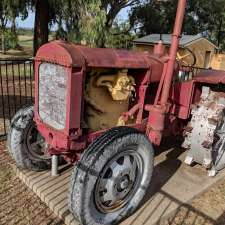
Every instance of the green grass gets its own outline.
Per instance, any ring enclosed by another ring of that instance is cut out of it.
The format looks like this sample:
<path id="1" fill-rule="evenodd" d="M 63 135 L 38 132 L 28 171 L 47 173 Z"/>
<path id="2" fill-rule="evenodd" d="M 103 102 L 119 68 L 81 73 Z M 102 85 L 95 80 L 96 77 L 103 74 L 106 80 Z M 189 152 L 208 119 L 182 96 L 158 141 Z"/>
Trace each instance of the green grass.
<path id="1" fill-rule="evenodd" d="M 23 47 L 28 47 L 32 48 L 33 46 L 33 39 L 29 39 L 31 40 L 19 40 L 19 45 Z"/>
<path id="2" fill-rule="evenodd" d="M 7 66 L 2 66 L 0 71 L 2 76 L 5 77 L 7 75 L 9 76 L 7 77 L 12 77 L 14 75 L 16 77 L 18 77 L 20 75 L 21 78 L 26 76 L 26 77 L 30 77 L 30 73 L 32 76 L 33 72 L 33 66 L 30 67 L 30 64 L 24 66 L 23 64 L 22 64 L 18 66 L 18 64 L 13 66 L 9 65 L 6 67 Z"/>

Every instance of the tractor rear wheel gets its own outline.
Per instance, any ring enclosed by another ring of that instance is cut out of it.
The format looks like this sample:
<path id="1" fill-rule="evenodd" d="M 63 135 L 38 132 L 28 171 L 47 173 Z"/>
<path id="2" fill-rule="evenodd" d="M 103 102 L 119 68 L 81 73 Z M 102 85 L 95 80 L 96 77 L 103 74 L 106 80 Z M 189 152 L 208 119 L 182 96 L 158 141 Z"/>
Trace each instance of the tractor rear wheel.
<path id="1" fill-rule="evenodd" d="M 9 152 L 10 152 L 18 167 L 36 171 L 40 171 L 51 168 L 51 157 L 45 155 L 45 150 L 46 146 L 44 138 L 40 134 L 36 128 L 35 122 L 33 120 L 34 114 L 34 110 L 33 106 L 29 106 L 22 109 L 17 112 L 12 120 L 12 121 L 8 135 L 7 141 Z"/>
<path id="2" fill-rule="evenodd" d="M 153 169 L 154 154 L 152 145 L 149 141 L 146 136 L 131 128 L 125 127 L 117 127 L 108 131 L 92 143 L 85 152 L 76 166 L 71 177 L 70 196 L 70 209 L 74 216 L 84 225 L 98 224 L 107 225 L 116 224 L 130 215 L 136 210 L 145 195 L 151 180 Z"/>

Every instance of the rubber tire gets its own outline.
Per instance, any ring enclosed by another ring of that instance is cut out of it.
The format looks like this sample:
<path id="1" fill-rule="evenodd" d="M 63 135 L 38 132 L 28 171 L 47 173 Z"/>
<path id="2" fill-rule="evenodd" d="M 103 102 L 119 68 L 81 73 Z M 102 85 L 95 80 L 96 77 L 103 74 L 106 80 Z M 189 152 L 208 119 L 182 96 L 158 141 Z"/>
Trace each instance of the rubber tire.
<path id="1" fill-rule="evenodd" d="M 103 225 L 108 225 L 117 224 L 132 214 L 136 210 L 143 199 L 150 184 L 153 171 L 154 159 L 154 153 L 152 145 L 146 136 L 140 133 L 135 129 L 127 127 L 117 127 L 108 131 L 100 137 L 95 140 L 87 149 L 75 167 L 70 182 L 69 203 L 69 207 L 74 217 L 78 219 L 81 224 L 86 225 L 91 225 L 96 224 Z M 107 162 L 114 156 L 119 153 L 122 152 L 125 147 L 134 144 L 140 147 L 140 145 L 145 153 L 144 161 L 145 159 L 144 168 L 146 176 L 144 180 L 138 188 L 130 202 L 121 209 L 115 212 L 106 214 L 99 211 L 96 207 L 93 196 L 95 185 L 99 175 Z"/>
<path id="2" fill-rule="evenodd" d="M 26 138 L 27 132 L 30 126 L 34 123 L 33 119 L 34 115 L 34 108 L 33 106 L 29 106 L 21 109 L 16 113 L 11 122 L 11 125 L 8 133 L 7 142 L 8 149 L 12 157 L 15 161 L 17 166 L 23 169 L 26 169 L 36 171 L 41 171 L 46 170 L 51 168 L 51 159 L 42 159 L 36 158 L 32 155 L 29 153 L 26 142 Z"/>

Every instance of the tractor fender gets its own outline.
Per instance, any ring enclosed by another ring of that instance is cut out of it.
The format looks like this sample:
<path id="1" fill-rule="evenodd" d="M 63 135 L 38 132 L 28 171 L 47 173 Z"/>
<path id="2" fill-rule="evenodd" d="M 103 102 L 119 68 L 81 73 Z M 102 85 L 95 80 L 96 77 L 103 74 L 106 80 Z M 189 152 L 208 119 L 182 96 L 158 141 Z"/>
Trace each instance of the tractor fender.
<path id="1" fill-rule="evenodd" d="M 205 70 L 201 72 L 196 76 L 194 77 L 194 81 L 198 83 L 202 83 L 215 84 L 225 84 L 225 71 L 217 70 Z"/>

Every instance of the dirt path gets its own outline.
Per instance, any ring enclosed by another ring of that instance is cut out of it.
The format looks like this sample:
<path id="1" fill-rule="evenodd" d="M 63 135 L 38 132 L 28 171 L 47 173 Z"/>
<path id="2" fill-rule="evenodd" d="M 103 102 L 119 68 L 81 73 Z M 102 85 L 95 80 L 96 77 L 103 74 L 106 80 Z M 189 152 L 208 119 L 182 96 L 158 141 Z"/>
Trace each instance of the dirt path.
<path id="1" fill-rule="evenodd" d="M 177 213 L 173 216 L 167 221 L 159 225 L 225 225 L 225 180 L 222 180 L 217 184 L 213 187 L 208 190 L 200 196 L 193 200 L 192 204 L 188 204 L 181 206 Z"/>
<path id="2" fill-rule="evenodd" d="M 57 219 L 49 209 L 41 202 L 39 198 L 22 183 L 19 179 L 15 177 L 11 168 L 10 163 L 13 163 L 7 152 L 5 150 L 4 144 L 0 143 L 0 225 L 64 225 L 64 223 Z"/>

